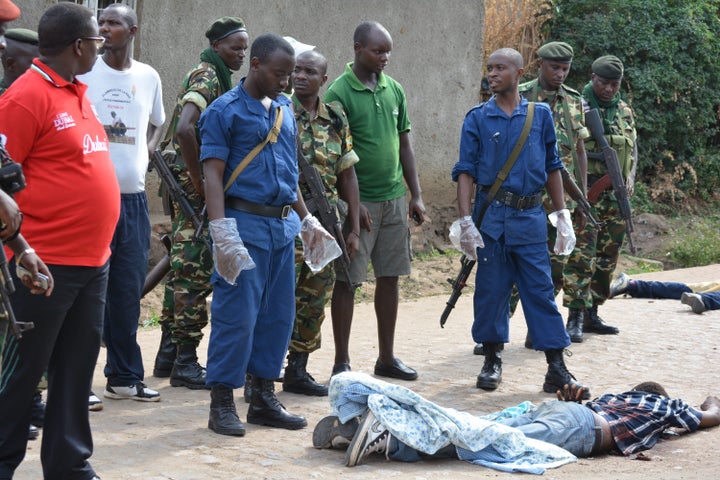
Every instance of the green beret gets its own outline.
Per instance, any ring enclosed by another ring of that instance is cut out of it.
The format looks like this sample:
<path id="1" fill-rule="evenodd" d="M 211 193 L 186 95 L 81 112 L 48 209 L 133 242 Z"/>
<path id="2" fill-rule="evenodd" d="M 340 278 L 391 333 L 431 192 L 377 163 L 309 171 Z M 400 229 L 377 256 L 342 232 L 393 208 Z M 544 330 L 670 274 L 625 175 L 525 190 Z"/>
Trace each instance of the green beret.
<path id="1" fill-rule="evenodd" d="M 568 43 L 553 41 L 543 45 L 536 51 L 539 58 L 561 62 L 571 62 L 573 57 L 573 49 Z"/>
<path id="2" fill-rule="evenodd" d="M 597 58 L 592 64 L 592 72 L 599 76 L 607 79 L 614 80 L 622 78 L 624 70 L 623 63 L 618 57 L 611 55 L 607 55 Z"/>
<path id="3" fill-rule="evenodd" d="M 38 45 L 39 40 L 38 33 L 32 30 L 27 29 L 23 28 L 13 28 L 7 30 L 5 34 L 6 38 L 22 43 L 34 45 Z"/>
<path id="4" fill-rule="evenodd" d="M 243 19 L 239 17 L 222 17 L 214 22 L 211 26 L 205 33 L 205 35 L 209 40 L 212 43 L 216 41 L 221 40 L 237 32 L 247 32 Z"/>

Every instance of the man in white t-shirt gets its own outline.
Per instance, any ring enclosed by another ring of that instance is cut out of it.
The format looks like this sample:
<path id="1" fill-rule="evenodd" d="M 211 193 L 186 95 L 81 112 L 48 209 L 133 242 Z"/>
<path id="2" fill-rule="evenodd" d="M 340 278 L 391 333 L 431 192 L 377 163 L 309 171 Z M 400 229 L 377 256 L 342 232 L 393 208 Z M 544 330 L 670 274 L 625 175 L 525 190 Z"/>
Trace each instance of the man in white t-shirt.
<path id="1" fill-rule="evenodd" d="M 111 246 L 110 272 L 105 309 L 104 338 L 107 348 L 107 359 L 104 372 L 108 382 L 103 396 L 116 399 L 130 398 L 142 401 L 159 401 L 159 393 L 146 387 L 143 382 L 144 372 L 140 348 L 136 340 L 142 287 L 147 269 L 151 231 L 145 186 L 145 177 L 151 152 L 161 137 L 161 127 L 165 120 L 160 77 L 154 68 L 131 59 L 132 41 L 138 28 L 136 13 L 127 5 L 113 4 L 104 9 L 98 20 L 100 34 L 104 40 L 104 52 L 97 60 L 91 71 L 80 79 L 89 85 L 88 95 L 108 136 L 110 155 L 115 168 L 121 192 L 121 212 Z"/>

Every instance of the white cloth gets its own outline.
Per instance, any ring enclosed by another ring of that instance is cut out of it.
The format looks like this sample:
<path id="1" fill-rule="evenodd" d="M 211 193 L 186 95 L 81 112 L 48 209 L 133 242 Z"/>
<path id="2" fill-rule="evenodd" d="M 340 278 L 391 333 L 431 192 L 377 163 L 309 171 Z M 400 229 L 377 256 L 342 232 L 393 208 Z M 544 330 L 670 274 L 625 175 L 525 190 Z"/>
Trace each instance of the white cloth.
<path id="1" fill-rule="evenodd" d="M 543 473 L 546 468 L 554 468 L 578 460 L 575 456 L 561 448 L 543 441 L 528 438 L 519 430 L 493 421 L 507 412 L 487 416 L 483 418 L 449 408 L 440 407 L 407 388 L 382 381 L 361 373 L 343 372 L 330 378 L 329 399 L 334 414 L 344 423 L 370 409 L 381 424 L 402 443 L 427 454 L 432 454 L 452 443 L 458 450 L 459 458 L 481 465 L 504 471 L 519 471 L 538 474 Z M 528 402 L 512 408 L 518 415 L 533 406 Z"/>
<path id="2" fill-rule="evenodd" d="M 77 77 L 88 86 L 87 96 L 94 105 L 99 120 L 105 128 L 109 141 L 110 156 L 114 165 L 120 187 L 121 193 L 137 193 L 145 190 L 145 177 L 149 161 L 147 142 L 148 123 L 160 128 L 165 120 L 160 76 L 153 68 L 146 64 L 133 60 L 129 69 L 120 71 L 110 67 L 99 57 L 89 73 Z"/>

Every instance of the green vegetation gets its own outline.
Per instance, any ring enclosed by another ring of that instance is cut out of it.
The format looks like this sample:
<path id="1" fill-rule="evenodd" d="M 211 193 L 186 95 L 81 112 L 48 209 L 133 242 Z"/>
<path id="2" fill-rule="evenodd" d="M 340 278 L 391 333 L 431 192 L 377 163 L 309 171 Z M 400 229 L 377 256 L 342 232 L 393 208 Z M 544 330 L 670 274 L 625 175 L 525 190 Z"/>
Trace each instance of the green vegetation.
<path id="1" fill-rule="evenodd" d="M 142 320 L 141 325 L 142 328 L 156 327 L 159 326 L 159 321 L 160 319 L 158 313 L 152 307 L 149 314 Z"/>
<path id="2" fill-rule="evenodd" d="M 720 227 L 720 218 L 716 216 L 709 216 L 700 220 L 694 220 L 676 233 L 675 238 L 667 254 L 670 260 L 676 264 L 678 268 L 702 266 L 714 263 L 720 263 L 720 249 L 718 245 L 718 234 Z"/>

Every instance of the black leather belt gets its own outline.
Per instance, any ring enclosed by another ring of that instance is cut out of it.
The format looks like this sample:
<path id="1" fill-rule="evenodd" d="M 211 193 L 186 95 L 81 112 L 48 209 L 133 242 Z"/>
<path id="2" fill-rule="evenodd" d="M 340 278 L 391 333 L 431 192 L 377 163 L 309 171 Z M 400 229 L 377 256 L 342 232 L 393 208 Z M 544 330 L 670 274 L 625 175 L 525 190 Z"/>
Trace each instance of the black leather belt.
<path id="1" fill-rule="evenodd" d="M 235 197 L 225 197 L 225 205 L 230 208 L 252 214 L 269 217 L 284 219 L 288 216 L 292 207 L 291 205 L 277 206 L 269 206 L 255 203 Z"/>
<path id="2" fill-rule="evenodd" d="M 528 196 L 522 196 L 500 188 L 494 198 L 494 200 L 516 209 L 523 210 L 535 207 L 542 203 L 542 194 L 540 193 Z M 487 192 L 490 190 L 491 186 L 483 186 L 482 191 Z"/>

